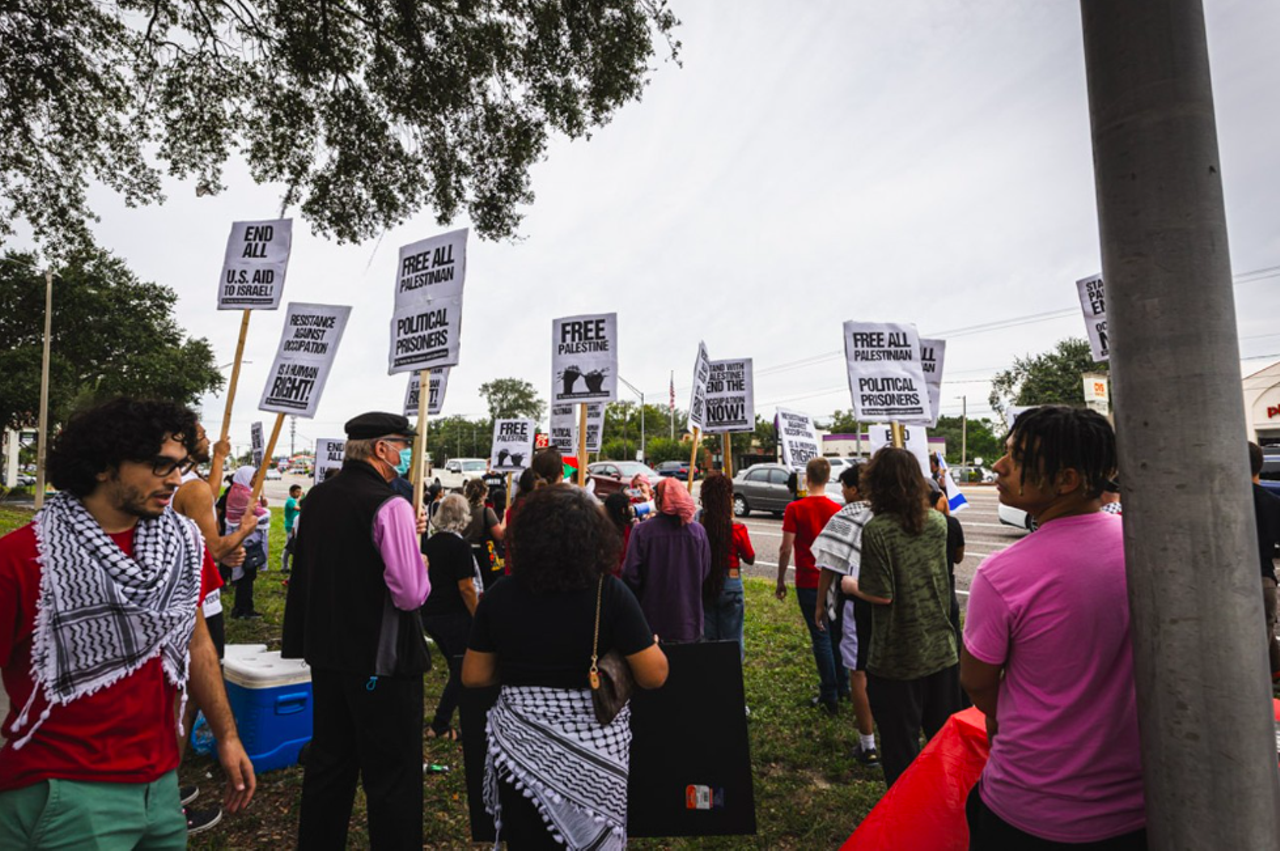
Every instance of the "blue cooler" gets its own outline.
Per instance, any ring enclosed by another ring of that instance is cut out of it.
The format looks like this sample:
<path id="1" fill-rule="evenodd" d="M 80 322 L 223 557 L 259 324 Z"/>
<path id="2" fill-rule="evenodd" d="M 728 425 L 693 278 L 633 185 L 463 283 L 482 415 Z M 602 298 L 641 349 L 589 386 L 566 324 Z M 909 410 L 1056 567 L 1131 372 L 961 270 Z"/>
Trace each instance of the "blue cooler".
<path id="1" fill-rule="evenodd" d="M 260 773 L 295 765 L 302 747 L 311 740 L 313 728 L 311 676 L 308 665 L 303 660 L 282 660 L 278 651 L 266 652 L 264 647 L 251 646 L 227 646 L 223 668 L 227 694 L 241 740 L 256 772 Z"/>

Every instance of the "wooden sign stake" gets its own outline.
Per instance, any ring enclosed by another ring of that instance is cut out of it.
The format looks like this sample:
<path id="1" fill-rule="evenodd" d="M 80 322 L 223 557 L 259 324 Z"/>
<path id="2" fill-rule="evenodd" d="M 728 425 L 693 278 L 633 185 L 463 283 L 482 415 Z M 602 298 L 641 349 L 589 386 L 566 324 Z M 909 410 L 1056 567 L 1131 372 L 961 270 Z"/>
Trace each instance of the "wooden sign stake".
<path id="1" fill-rule="evenodd" d="M 722 435 L 723 441 L 722 451 L 723 461 L 722 468 L 723 474 L 731 478 L 733 477 L 731 434 L 726 432 Z"/>
<path id="2" fill-rule="evenodd" d="M 229 436 L 232 413 L 239 378 L 250 319 L 251 311 L 246 309 L 243 314 L 231 375 L 229 381 L 224 413 L 220 435 L 220 441 L 225 442 L 229 441 Z M 212 462 L 208 481 L 216 500 L 221 490 L 224 458 L 215 455 Z"/>
<path id="3" fill-rule="evenodd" d="M 586 436 L 588 416 L 586 403 L 581 403 L 580 410 L 578 436 L 578 472 L 577 477 L 579 486 L 585 487 L 586 477 L 586 450 L 587 440 Z"/>
<path id="4" fill-rule="evenodd" d="M 418 406 L 418 435 L 413 444 L 412 451 L 411 468 L 414 472 L 413 485 L 413 504 L 416 515 L 422 509 L 425 480 L 424 467 L 428 422 L 428 413 L 430 393 L 430 370 L 420 370 L 420 384 Z"/>
<path id="5" fill-rule="evenodd" d="M 905 445 L 902 425 L 896 421 L 890 421 L 892 447 L 897 448 L 904 448 Z"/>
<path id="6" fill-rule="evenodd" d="M 693 443 L 689 468 L 687 479 L 687 487 L 689 492 L 692 493 L 695 476 L 696 462 L 701 436 L 701 428 L 695 427 L 693 431 Z"/>
<path id="7" fill-rule="evenodd" d="M 253 480 L 253 489 L 251 505 L 256 505 L 261 495 L 265 480 L 266 471 L 273 462 L 273 455 L 286 415 L 282 413 L 278 413 L 269 439 L 264 452 L 262 463 Z"/>

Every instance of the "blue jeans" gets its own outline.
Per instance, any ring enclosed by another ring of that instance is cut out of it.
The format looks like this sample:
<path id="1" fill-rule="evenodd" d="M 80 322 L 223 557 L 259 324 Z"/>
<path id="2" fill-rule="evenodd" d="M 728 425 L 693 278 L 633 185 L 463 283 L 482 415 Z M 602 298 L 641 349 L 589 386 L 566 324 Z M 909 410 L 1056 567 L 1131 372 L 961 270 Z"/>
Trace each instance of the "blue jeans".
<path id="1" fill-rule="evenodd" d="M 722 590 L 713 605 L 704 603 L 704 638 L 708 641 L 724 641 L 733 640 L 739 642 L 741 658 L 745 661 L 744 630 L 744 591 L 741 577 L 726 577 Z"/>
<path id="2" fill-rule="evenodd" d="M 814 658 L 820 680 L 820 701 L 835 706 L 841 695 L 849 692 L 849 679 L 848 672 L 840 661 L 839 644 L 841 637 L 841 625 L 828 623 L 825 631 L 818 630 L 813 618 L 817 600 L 817 588 L 795 588 L 795 595 L 810 633 Z"/>

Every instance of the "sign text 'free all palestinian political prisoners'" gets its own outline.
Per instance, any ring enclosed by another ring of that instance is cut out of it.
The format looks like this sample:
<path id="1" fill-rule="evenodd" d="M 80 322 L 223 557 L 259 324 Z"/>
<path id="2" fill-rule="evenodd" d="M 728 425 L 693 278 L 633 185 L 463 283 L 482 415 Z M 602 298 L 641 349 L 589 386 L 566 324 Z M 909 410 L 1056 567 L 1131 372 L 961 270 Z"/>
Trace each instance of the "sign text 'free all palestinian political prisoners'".
<path id="1" fill-rule="evenodd" d="M 617 313 L 572 316 L 553 320 L 552 339 L 552 404 L 600 401 L 615 401 L 617 397 Z"/>
<path id="2" fill-rule="evenodd" d="M 924 374 L 927 387 L 932 415 L 929 425 L 930 429 L 936 426 L 940 414 L 941 388 L 945 357 L 946 341 L 942 340 L 920 338 L 921 352 L 921 367 Z"/>
<path id="3" fill-rule="evenodd" d="M 313 418 L 351 311 L 349 306 L 289 303 L 278 352 L 269 374 L 259 408 L 261 410 Z"/>
<path id="4" fill-rule="evenodd" d="M 1077 281 L 1078 294 L 1082 309 L 1094 361 L 1100 362 L 1109 361 L 1108 326 L 1106 312 L 1105 287 L 1101 275 L 1094 275 Z"/>
<path id="5" fill-rule="evenodd" d="M 217 308 L 221 310 L 238 309 L 277 309 L 282 296 L 291 247 L 291 219 L 233 222 L 228 240 L 218 294 Z"/>
<path id="6" fill-rule="evenodd" d="M 742 359 L 711 361 L 706 387 L 706 413 L 703 431 L 707 433 L 748 432 L 755 430 L 755 418 L 753 384 L 753 362 L 751 358 Z"/>
<path id="7" fill-rule="evenodd" d="M 914 325 L 903 323 L 873 323 L 845 321 L 843 331 L 849 381 L 855 418 L 862 421 L 876 421 L 887 420 L 928 424 L 932 418 L 929 395 L 920 361 L 920 340 Z"/>
<path id="8" fill-rule="evenodd" d="M 491 469 L 500 472 L 518 472 L 528 467 L 532 458 L 534 446 L 535 426 L 533 420 L 525 418 L 495 419 L 490 464 Z"/>
<path id="9" fill-rule="evenodd" d="M 687 417 L 688 428 L 692 432 L 695 428 L 700 430 L 704 429 L 707 385 L 710 373 L 711 364 L 705 343 L 700 341 L 694 366 L 690 405 Z"/>
<path id="10" fill-rule="evenodd" d="M 782 445 L 782 462 L 786 466 L 796 470 L 803 470 L 810 459 L 821 456 L 820 447 L 812 417 L 807 414 L 778 407 L 777 414 L 778 435 Z"/>
<path id="11" fill-rule="evenodd" d="M 441 413 L 446 390 L 450 367 L 430 369 L 429 382 L 428 415 L 435 416 Z M 419 403 L 420 371 L 416 371 L 409 374 L 409 379 L 404 400 L 404 416 L 412 418 L 417 417 L 419 410 Z"/>
<path id="12" fill-rule="evenodd" d="M 261 468 L 265 452 L 264 426 L 261 421 L 251 423 L 251 452 L 255 468 Z"/>
<path id="13" fill-rule="evenodd" d="M 401 247 L 396 274 L 395 305 L 390 328 L 389 374 L 458 365 L 463 289 L 466 272 L 466 248 L 468 229 L 460 229 Z"/>
<path id="14" fill-rule="evenodd" d="M 345 439 L 323 438 L 316 440 L 315 451 L 314 482 L 318 484 L 325 480 L 327 471 L 341 469 L 345 448 Z"/>
<path id="15" fill-rule="evenodd" d="M 556 404 L 551 407 L 550 435 L 549 443 L 564 454 L 574 455 L 577 450 L 578 411 L 573 404 Z M 604 403 L 589 403 L 587 407 L 587 442 L 586 451 L 599 453 L 604 421 Z"/>

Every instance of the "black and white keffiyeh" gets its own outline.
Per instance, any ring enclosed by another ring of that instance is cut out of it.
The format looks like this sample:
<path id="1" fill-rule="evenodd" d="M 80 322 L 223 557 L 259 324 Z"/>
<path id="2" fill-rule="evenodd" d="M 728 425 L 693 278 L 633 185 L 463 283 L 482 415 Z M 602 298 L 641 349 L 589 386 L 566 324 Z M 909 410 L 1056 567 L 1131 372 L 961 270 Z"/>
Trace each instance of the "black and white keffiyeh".
<path id="1" fill-rule="evenodd" d="M 817 567 L 853 577 L 856 581 L 859 575 L 861 556 L 861 537 L 863 528 L 874 516 L 867 501 L 850 502 L 829 519 L 823 530 L 814 541 L 811 550 Z M 835 607 L 838 601 L 838 583 L 831 583 L 826 603 L 829 618 L 834 619 L 836 615 Z"/>
<path id="2" fill-rule="evenodd" d="M 56 705 L 64 705 L 111 685 L 159 655 L 167 680 L 182 691 L 185 703 L 190 644 L 201 585 L 203 542 L 193 522 L 168 508 L 159 518 L 139 520 L 134 533 L 133 558 L 127 556 L 76 498 L 65 492 L 53 496 L 34 520 L 41 573 L 33 638 L 31 670 L 34 687 L 30 698 L 9 732 L 18 733 L 27 723 L 37 695 L 43 692 L 48 705 L 37 720 L 13 746 L 17 749 L 25 745 Z"/>
<path id="3" fill-rule="evenodd" d="M 500 841 L 502 820 L 498 788 L 500 778 L 511 783 L 534 803 L 556 840 L 571 849 L 623 849 L 626 845 L 627 787 L 631 736 L 628 703 L 607 727 L 596 721 L 590 691 L 527 686 L 503 686 L 499 698 L 488 714 L 484 791 L 485 808 L 494 818 Z"/>

